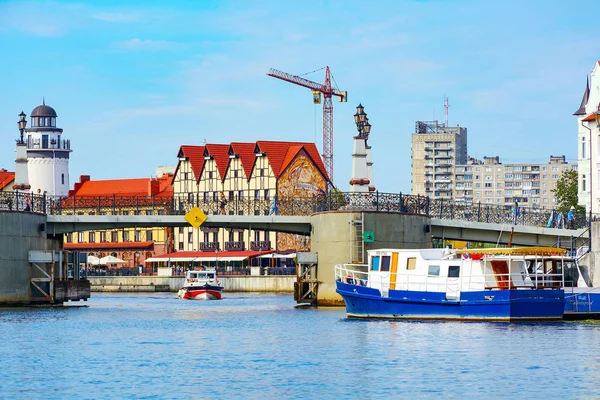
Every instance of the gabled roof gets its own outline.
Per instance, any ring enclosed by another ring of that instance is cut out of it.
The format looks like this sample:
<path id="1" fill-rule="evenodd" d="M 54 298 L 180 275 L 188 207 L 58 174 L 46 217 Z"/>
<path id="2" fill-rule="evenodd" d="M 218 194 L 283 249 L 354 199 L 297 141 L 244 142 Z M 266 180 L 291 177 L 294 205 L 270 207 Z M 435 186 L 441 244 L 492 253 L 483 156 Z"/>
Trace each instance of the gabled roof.
<path id="1" fill-rule="evenodd" d="M 266 154 L 272 169 L 276 177 L 279 177 L 281 173 L 293 158 L 294 157 L 288 158 L 287 155 L 291 148 L 292 153 L 297 154 L 301 146 L 313 161 L 326 180 L 329 180 L 325 167 L 314 143 L 296 142 L 264 141 L 257 141 L 256 144 L 255 152 L 262 152 Z M 283 164 L 285 160 L 288 164 Z"/>
<path id="2" fill-rule="evenodd" d="M 583 121 L 588 122 L 595 121 L 595 117 L 597 112 L 594 112 L 584 118 Z M 599 110 L 598 112 L 600 112 L 600 108 Z"/>
<path id="3" fill-rule="evenodd" d="M 246 179 L 250 179 L 251 174 L 253 167 L 255 159 L 254 148 L 256 144 L 254 143 L 248 143 L 232 142 L 229 150 L 228 155 L 235 155 L 239 156 L 240 160 L 246 176 Z"/>
<path id="4" fill-rule="evenodd" d="M 158 186 L 156 190 L 155 196 L 162 197 L 172 197 L 173 193 L 173 187 L 171 183 L 172 175 L 163 175 L 162 177 L 156 178 L 123 179 L 107 180 L 89 180 L 89 176 L 81 178 L 81 182 L 75 184 L 74 190 L 69 191 L 69 197 L 75 195 L 76 197 L 97 196 L 110 196 L 114 195 L 118 196 L 145 197 L 150 195 L 151 180 L 158 181 Z"/>
<path id="5" fill-rule="evenodd" d="M 229 164 L 228 150 L 230 145 L 224 144 L 206 144 L 204 151 L 204 157 L 212 157 L 216 164 L 221 180 L 223 180 Z"/>
<path id="6" fill-rule="evenodd" d="M 581 103 L 579 109 L 572 115 L 585 115 L 585 109 L 589 99 L 590 90 L 589 87 L 589 79 L 588 77 L 586 84 L 586 88 L 583 95 Z"/>
<path id="7" fill-rule="evenodd" d="M 0 169 L 0 190 L 1 190 L 9 185 L 13 182 L 15 178 L 15 174 L 14 172 L 10 172 L 3 169 Z"/>
<path id="8" fill-rule="evenodd" d="M 196 181 L 200 179 L 201 172 L 204 164 L 204 159 L 203 155 L 204 151 L 204 146 L 182 145 L 179 150 L 177 157 L 180 158 L 185 158 L 190 161 L 192 170 Z M 176 175 L 177 171 L 179 168 L 179 162 L 178 165 L 174 175 Z"/>

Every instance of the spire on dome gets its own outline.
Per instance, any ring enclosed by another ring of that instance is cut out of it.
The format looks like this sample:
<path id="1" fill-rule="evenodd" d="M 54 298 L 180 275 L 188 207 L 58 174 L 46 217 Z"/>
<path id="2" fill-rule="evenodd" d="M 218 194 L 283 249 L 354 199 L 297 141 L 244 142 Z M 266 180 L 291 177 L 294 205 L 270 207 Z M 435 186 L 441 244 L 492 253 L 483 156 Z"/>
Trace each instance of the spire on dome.
<path id="1" fill-rule="evenodd" d="M 45 96 L 43 96 L 43 105 L 45 105 Z"/>
<path id="2" fill-rule="evenodd" d="M 586 114 L 585 109 L 589 99 L 590 90 L 589 87 L 589 78 L 588 76 L 586 84 L 586 88 L 584 92 L 580 107 L 579 108 L 573 115 L 584 115 Z"/>

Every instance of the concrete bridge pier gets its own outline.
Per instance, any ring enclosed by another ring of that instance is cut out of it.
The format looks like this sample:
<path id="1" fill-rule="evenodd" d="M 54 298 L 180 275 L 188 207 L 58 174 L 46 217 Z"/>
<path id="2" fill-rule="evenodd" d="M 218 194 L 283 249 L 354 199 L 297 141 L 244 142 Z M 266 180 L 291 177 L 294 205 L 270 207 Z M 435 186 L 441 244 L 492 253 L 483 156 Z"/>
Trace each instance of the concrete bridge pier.
<path id="1" fill-rule="evenodd" d="M 428 230 L 430 218 L 424 215 L 389 212 L 365 211 L 329 211 L 315 214 L 311 216 L 312 231 L 311 238 L 311 251 L 318 253 L 317 278 L 319 282 L 317 301 L 317 306 L 344 306 L 343 300 L 335 291 L 334 265 L 338 264 L 366 262 L 366 251 L 371 249 L 384 248 L 428 248 L 432 246 L 431 234 Z M 374 241 L 365 243 L 363 248 L 363 236 L 365 231 L 374 233 Z"/>
<path id="2" fill-rule="evenodd" d="M 55 238 L 49 238 L 46 233 L 46 216 L 28 212 L 0 211 L 0 305 L 54 305 L 61 304 L 65 301 L 86 299 L 90 297 L 90 286 L 88 280 L 73 280 L 68 277 L 66 271 L 66 263 L 61 264 L 55 261 L 45 260 L 30 262 L 30 251 L 35 251 L 43 255 L 49 255 L 51 259 L 62 252 L 62 234 Z"/>

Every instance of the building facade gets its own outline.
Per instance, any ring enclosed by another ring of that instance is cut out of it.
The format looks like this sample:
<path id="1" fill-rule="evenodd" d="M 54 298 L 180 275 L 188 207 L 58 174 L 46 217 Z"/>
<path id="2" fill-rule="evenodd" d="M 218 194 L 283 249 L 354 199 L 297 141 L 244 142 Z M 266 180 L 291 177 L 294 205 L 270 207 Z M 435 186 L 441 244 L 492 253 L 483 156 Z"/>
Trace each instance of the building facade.
<path id="1" fill-rule="evenodd" d="M 598 129 L 593 118 L 587 118 L 597 111 L 600 105 L 600 61 L 597 61 L 588 78 L 580 106 L 574 114 L 577 119 L 577 128 L 578 134 L 577 138 L 578 150 L 578 196 L 579 204 L 585 207 L 587 212 L 590 212 L 590 206 L 593 213 L 600 212 L 599 204 L 600 192 L 598 175 L 599 171 L 597 164 L 599 160 L 598 150 L 598 135 L 593 135 L 592 132 Z"/>
<path id="2" fill-rule="evenodd" d="M 567 163 L 564 156 L 550 156 L 549 162 L 545 164 L 502 164 L 497 156 L 495 157 L 484 157 L 483 161 L 470 158 L 466 164 L 455 165 L 453 197 L 455 201 L 462 201 L 466 203 L 509 206 L 516 202 L 525 207 L 553 209 L 557 201 L 552 191 L 556 186 L 557 181 L 565 170 L 577 169 L 577 165 Z"/>
<path id="3" fill-rule="evenodd" d="M 432 198 L 450 199 L 453 195 L 454 185 L 454 167 L 459 164 L 463 165 L 467 163 L 467 128 L 461 127 L 448 127 L 435 121 L 416 121 L 415 131 L 412 135 L 412 142 L 411 146 L 412 152 L 412 183 L 411 194 L 416 195 L 423 195 Z"/>
<path id="4" fill-rule="evenodd" d="M 173 175 L 164 175 L 156 178 L 102 180 L 91 180 L 89 176 L 82 176 L 61 204 L 64 214 L 72 215 L 166 215 L 172 210 L 173 192 L 172 183 Z M 90 255 L 100 258 L 111 255 L 127 262 L 121 266 L 133 268 L 143 264 L 145 259 L 172 251 L 172 228 L 126 228 L 107 230 L 88 231 L 65 234 L 64 248 L 68 250 L 86 252 Z"/>
<path id="5" fill-rule="evenodd" d="M 197 205 L 205 214 L 246 215 L 293 214 L 299 211 L 290 209 L 284 199 L 297 199 L 313 197 L 326 191 L 328 179 L 323 162 L 314 143 L 281 142 L 277 141 L 258 141 L 249 143 L 209 144 L 202 146 L 181 146 L 178 153 L 178 163 L 173 179 L 174 200 L 178 208 L 186 211 Z M 228 251 L 270 251 L 289 252 L 309 249 L 309 242 L 305 236 L 254 230 L 185 227 L 175 229 L 175 248 L 179 251 L 193 252 Z"/>

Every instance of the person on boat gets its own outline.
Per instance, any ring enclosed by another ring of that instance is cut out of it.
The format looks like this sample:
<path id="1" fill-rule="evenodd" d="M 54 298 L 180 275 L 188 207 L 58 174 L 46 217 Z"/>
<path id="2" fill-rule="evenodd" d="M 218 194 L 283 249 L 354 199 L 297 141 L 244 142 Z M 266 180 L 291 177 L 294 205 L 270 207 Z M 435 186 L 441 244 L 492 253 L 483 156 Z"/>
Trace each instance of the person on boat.
<path id="1" fill-rule="evenodd" d="M 575 206 L 571 206 L 570 209 L 567 214 L 568 229 L 575 229 L 576 218 L 574 214 L 575 210 Z"/>
<path id="2" fill-rule="evenodd" d="M 513 224 L 517 226 L 517 222 L 520 215 L 520 209 L 517 201 L 515 201 L 512 210 L 513 220 Z"/>

